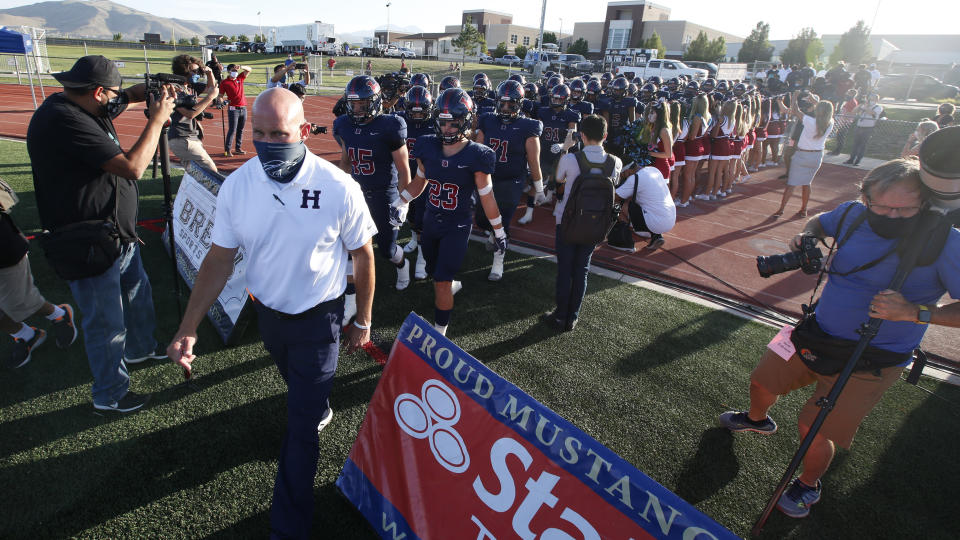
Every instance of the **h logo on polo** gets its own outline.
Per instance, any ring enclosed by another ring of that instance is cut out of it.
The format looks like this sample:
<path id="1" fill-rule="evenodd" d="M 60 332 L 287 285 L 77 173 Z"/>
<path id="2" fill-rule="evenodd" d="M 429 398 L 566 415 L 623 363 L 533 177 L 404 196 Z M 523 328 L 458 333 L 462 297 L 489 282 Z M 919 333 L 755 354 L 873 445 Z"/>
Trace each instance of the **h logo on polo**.
<path id="1" fill-rule="evenodd" d="M 308 208 L 308 201 L 313 201 L 312 209 L 320 209 L 319 201 L 321 190 L 313 190 L 311 195 L 311 190 L 303 189 L 302 192 L 302 201 L 301 208 Z"/>
<path id="2" fill-rule="evenodd" d="M 417 439 L 427 439 L 431 450 L 438 463 L 451 472 L 459 474 L 464 472 L 469 468 L 470 460 L 469 453 L 461 436 L 453 426 L 459 421 L 461 411 L 459 402 L 452 389 L 439 380 L 429 379 L 422 386 L 420 396 L 406 393 L 399 395 L 394 402 L 394 411 L 396 420 L 401 429 L 409 435 Z"/>
<path id="3" fill-rule="evenodd" d="M 448 168 L 448 161 L 446 160 L 442 160 L 441 163 L 442 167 L 446 168 L 447 166 Z"/>

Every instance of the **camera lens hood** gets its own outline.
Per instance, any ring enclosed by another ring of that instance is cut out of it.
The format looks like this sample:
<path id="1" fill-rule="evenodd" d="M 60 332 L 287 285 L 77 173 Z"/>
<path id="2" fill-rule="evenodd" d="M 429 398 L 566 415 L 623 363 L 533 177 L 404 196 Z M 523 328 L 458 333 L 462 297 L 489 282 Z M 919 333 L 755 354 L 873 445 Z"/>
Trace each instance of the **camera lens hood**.
<path id="1" fill-rule="evenodd" d="M 960 208 L 960 151 L 960 126 L 943 128 L 931 134 L 922 142 L 918 154 L 920 165 L 920 175 L 923 182 L 933 193 L 938 202 L 937 206 L 952 209 Z"/>

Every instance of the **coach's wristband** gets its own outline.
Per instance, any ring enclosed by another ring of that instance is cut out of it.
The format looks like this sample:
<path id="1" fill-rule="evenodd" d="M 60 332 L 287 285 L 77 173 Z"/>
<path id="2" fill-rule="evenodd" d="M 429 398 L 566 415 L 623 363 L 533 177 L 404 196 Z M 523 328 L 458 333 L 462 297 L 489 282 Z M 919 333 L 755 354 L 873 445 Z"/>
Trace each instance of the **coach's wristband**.
<path id="1" fill-rule="evenodd" d="M 359 324 L 355 319 L 352 324 L 359 329 L 364 330 L 368 330 L 372 327 L 369 325 L 363 325 Z"/>

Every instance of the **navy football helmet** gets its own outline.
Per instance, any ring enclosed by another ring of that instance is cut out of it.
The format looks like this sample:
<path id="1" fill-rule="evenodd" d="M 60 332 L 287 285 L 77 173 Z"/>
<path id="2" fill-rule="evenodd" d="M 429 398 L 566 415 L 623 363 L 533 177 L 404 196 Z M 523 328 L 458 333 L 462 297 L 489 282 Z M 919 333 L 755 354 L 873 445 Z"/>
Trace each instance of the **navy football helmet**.
<path id="1" fill-rule="evenodd" d="M 690 81 L 686 86 L 684 92 L 684 97 L 692 99 L 698 95 L 700 90 L 700 84 L 696 81 Z"/>
<path id="2" fill-rule="evenodd" d="M 701 86 L 701 90 L 706 93 L 712 93 L 716 88 L 716 80 L 712 78 L 708 78 L 703 82 Z"/>
<path id="3" fill-rule="evenodd" d="M 747 90 L 746 84 L 741 83 L 737 83 L 733 88 L 733 92 L 734 96 L 738 98 L 742 96 Z"/>
<path id="4" fill-rule="evenodd" d="M 610 72 L 605 72 L 601 75 L 600 79 L 601 85 L 604 87 L 612 81 L 614 77 L 612 73 Z"/>
<path id="5" fill-rule="evenodd" d="M 600 81 L 596 79 L 591 79 L 586 85 L 586 95 L 591 96 L 595 98 L 602 93 L 602 89 Z"/>
<path id="6" fill-rule="evenodd" d="M 581 79 L 574 79 L 570 82 L 569 86 L 571 94 L 570 99 L 571 103 L 578 103 L 582 101 L 585 95 L 586 91 L 586 83 Z"/>
<path id="7" fill-rule="evenodd" d="M 353 78 L 347 85 L 344 92 L 346 103 L 346 113 L 355 125 L 367 124 L 382 112 L 382 94 L 380 85 L 373 77 L 362 75 Z"/>
<path id="8" fill-rule="evenodd" d="M 421 86 L 427 88 L 429 88 L 431 82 L 428 74 L 424 73 L 417 73 L 412 76 L 410 80 L 410 86 Z"/>
<path id="9" fill-rule="evenodd" d="M 610 86 L 613 98 L 618 101 L 622 99 L 627 96 L 628 89 L 630 84 L 626 78 L 615 78 L 610 84 Z"/>
<path id="10" fill-rule="evenodd" d="M 663 84 L 662 79 L 658 76 L 653 76 L 648 79 L 647 78 L 647 82 L 656 85 L 658 89 L 663 86 Z"/>
<path id="11" fill-rule="evenodd" d="M 522 74 L 516 73 L 515 73 L 508 78 L 508 80 L 516 81 L 517 82 L 522 86 L 526 84 L 526 82 L 525 78 Z"/>
<path id="12" fill-rule="evenodd" d="M 566 109 L 570 101 L 571 94 L 570 87 L 565 84 L 558 84 L 551 89 L 550 96 L 550 106 L 555 109 L 563 110 Z"/>
<path id="13" fill-rule="evenodd" d="M 488 97 L 491 89 L 491 82 L 485 77 L 480 78 L 475 78 L 473 89 L 473 99 L 476 101 Z"/>
<path id="14" fill-rule="evenodd" d="M 443 78 L 439 85 L 439 91 L 443 91 L 450 88 L 460 88 L 460 82 L 458 78 L 454 76 L 450 75 Z"/>
<path id="15" fill-rule="evenodd" d="M 524 93 L 524 98 L 528 100 L 535 100 L 538 98 L 540 91 L 539 85 L 533 82 L 529 82 L 523 85 Z"/>
<path id="16" fill-rule="evenodd" d="M 470 96 L 462 88 L 449 88 L 441 93 L 435 102 L 434 115 L 437 133 L 445 145 L 455 144 L 467 138 L 466 132 L 471 128 L 475 106 Z M 457 127 L 456 133 L 448 133 L 443 128 L 451 123 Z"/>
<path id="17" fill-rule="evenodd" d="M 658 91 L 657 87 L 654 83 L 648 82 L 641 87 L 640 92 L 640 96 L 642 101 L 647 102 L 651 100 Z"/>
<path id="18" fill-rule="evenodd" d="M 488 79 L 488 77 L 485 73 L 481 72 L 479 72 L 474 75 L 474 82 L 482 78 L 487 79 Z"/>
<path id="19" fill-rule="evenodd" d="M 408 122 L 423 122 L 431 119 L 433 111 L 433 98 L 429 90 L 423 86 L 417 85 L 412 87 L 406 92 L 404 105 L 405 115 Z"/>
<path id="20" fill-rule="evenodd" d="M 524 89 L 517 80 L 507 80 L 499 85 L 497 91 L 497 115 L 504 123 L 508 123 L 512 122 L 518 118 L 520 113 L 522 102 L 524 98 Z"/>

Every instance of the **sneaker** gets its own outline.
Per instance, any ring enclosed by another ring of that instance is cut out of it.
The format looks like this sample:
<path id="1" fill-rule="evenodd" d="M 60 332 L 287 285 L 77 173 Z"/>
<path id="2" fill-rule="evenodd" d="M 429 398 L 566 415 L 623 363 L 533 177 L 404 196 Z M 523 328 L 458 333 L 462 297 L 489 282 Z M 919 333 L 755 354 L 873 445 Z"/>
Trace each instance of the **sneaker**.
<path id="1" fill-rule="evenodd" d="M 567 322 L 563 319 L 558 317 L 555 309 L 553 311 L 541 314 L 541 320 L 549 326 L 557 330 L 563 330 Z"/>
<path id="2" fill-rule="evenodd" d="M 680 204 L 680 199 L 678 198 L 674 198 L 673 201 L 675 206 Z"/>
<path id="3" fill-rule="evenodd" d="M 770 416 L 759 422 L 755 422 L 750 419 L 746 412 L 734 411 L 728 411 L 720 415 L 719 422 L 722 426 L 732 431 L 740 432 L 743 431 L 751 431 L 767 435 L 774 434 L 777 430 L 777 425 Z"/>
<path id="4" fill-rule="evenodd" d="M 636 249 L 633 247 L 623 247 L 615 246 L 609 243 L 605 244 L 612 249 L 627 253 L 635 253 Z"/>
<path id="5" fill-rule="evenodd" d="M 462 283 L 461 281 L 457 280 L 453 280 L 451 286 L 451 295 L 455 295 L 463 288 Z"/>
<path id="6" fill-rule="evenodd" d="M 72 307 L 68 304 L 62 304 L 58 306 L 66 312 L 63 316 L 53 321 L 52 327 L 51 331 L 55 339 L 56 345 L 60 348 L 64 348 L 68 347 L 75 342 L 78 332 L 74 322 L 74 316 Z"/>
<path id="7" fill-rule="evenodd" d="M 724 198 L 727 197 L 728 193 L 727 191 L 719 191 L 716 196 L 720 198 Z"/>
<path id="8" fill-rule="evenodd" d="M 410 283 L 410 264 L 408 259 L 404 258 L 402 266 L 397 269 L 397 275 L 396 290 L 402 291 L 408 287 Z"/>
<path id="9" fill-rule="evenodd" d="M 660 234 L 652 236 L 650 241 L 646 247 L 647 250 L 654 251 L 662 247 L 665 242 L 664 238 Z"/>
<path id="10" fill-rule="evenodd" d="M 853 165 L 854 163 L 852 159 L 849 159 L 845 161 L 844 160 L 843 164 L 848 165 Z"/>
<path id="11" fill-rule="evenodd" d="M 783 174 L 777 177 L 777 179 L 786 179 L 790 176 L 786 173 Z"/>
<path id="12" fill-rule="evenodd" d="M 427 277 L 425 266 L 426 262 L 422 252 L 422 247 L 418 251 L 414 274 L 414 279 L 421 280 Z"/>
<path id="13" fill-rule="evenodd" d="M 448 325 L 440 325 L 434 324 L 433 326 L 435 330 L 441 334 L 441 335 L 445 336 L 447 331 Z"/>
<path id="14" fill-rule="evenodd" d="M 759 172 L 759 168 L 756 166 L 752 167 L 750 167 L 746 170 L 751 173 Z M 748 176 L 747 179 L 749 176 L 748 174 Z"/>
<path id="15" fill-rule="evenodd" d="M 415 234 L 410 241 L 405 245 L 403 249 L 404 253 L 410 253 L 414 251 L 418 246 L 418 242 Z"/>
<path id="16" fill-rule="evenodd" d="M 688 202 L 678 202 L 675 206 L 678 208 L 685 208 L 690 206 L 690 201 L 686 201 Z"/>
<path id="17" fill-rule="evenodd" d="M 527 224 L 531 222 L 533 218 L 533 208 L 527 208 L 524 215 L 518 220 L 518 223 L 523 225 Z"/>
<path id="18" fill-rule="evenodd" d="M 244 155 L 248 152 L 246 152 L 240 149 L 236 149 L 233 153 L 236 155 Z"/>
<path id="19" fill-rule="evenodd" d="M 642 238 L 649 238 L 653 235 L 648 231 L 643 231 L 635 229 L 633 229 L 633 233 L 638 236 Z"/>
<path id="20" fill-rule="evenodd" d="M 144 362 L 151 359 L 158 360 L 167 359 L 168 357 L 165 352 L 159 351 L 153 351 L 144 356 L 133 358 L 124 358 L 124 362 L 127 364 L 136 364 Z"/>
<path id="21" fill-rule="evenodd" d="M 491 270 L 488 276 L 488 280 L 496 282 L 501 280 L 504 272 L 504 263 L 505 253 L 494 253 Z"/>
<path id="22" fill-rule="evenodd" d="M 225 151 L 224 153 L 224 157 L 232 157 L 232 153 L 229 151 Z"/>
<path id="23" fill-rule="evenodd" d="M 573 331 L 576 327 L 578 322 L 578 319 L 571 319 L 566 322 L 566 323 L 563 330 L 565 332 L 569 332 Z"/>
<path id="24" fill-rule="evenodd" d="M 118 401 L 105 405 L 101 405 L 94 403 L 95 410 L 109 411 L 121 413 L 127 413 L 135 411 L 143 407 L 149 402 L 151 395 L 146 393 L 142 395 L 128 390 L 126 395 Z"/>
<path id="25" fill-rule="evenodd" d="M 821 497 L 822 484 L 818 479 L 816 487 L 811 487 L 806 485 L 796 478 L 780 497 L 777 504 L 777 508 L 789 517 L 798 518 L 802 518 L 809 515 L 811 506 L 819 501 Z"/>
<path id="26" fill-rule="evenodd" d="M 29 340 L 25 340 L 14 338 L 14 342 L 10 366 L 14 369 L 19 368 L 27 364 L 31 359 L 32 352 L 38 347 L 45 342 L 47 335 L 44 330 L 33 327 L 31 327 L 35 332 L 33 337 Z"/>
<path id="27" fill-rule="evenodd" d="M 323 430 L 331 422 L 333 417 L 333 413 L 332 408 L 328 408 L 326 412 L 321 419 L 318 425 L 317 431 L 319 432 Z"/>
<path id="28" fill-rule="evenodd" d="M 718 198 L 719 197 L 715 194 L 712 194 L 711 196 L 710 194 L 708 200 L 713 201 L 717 200 Z"/>
<path id="29" fill-rule="evenodd" d="M 699 200 L 711 200 L 710 195 L 706 194 L 696 194 L 695 196 L 694 194 L 694 199 Z"/>

